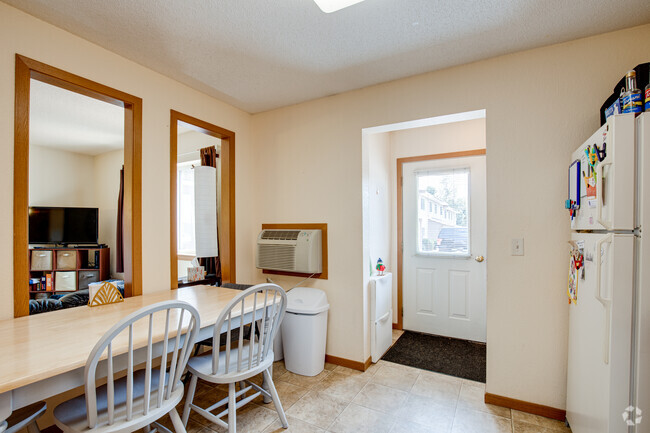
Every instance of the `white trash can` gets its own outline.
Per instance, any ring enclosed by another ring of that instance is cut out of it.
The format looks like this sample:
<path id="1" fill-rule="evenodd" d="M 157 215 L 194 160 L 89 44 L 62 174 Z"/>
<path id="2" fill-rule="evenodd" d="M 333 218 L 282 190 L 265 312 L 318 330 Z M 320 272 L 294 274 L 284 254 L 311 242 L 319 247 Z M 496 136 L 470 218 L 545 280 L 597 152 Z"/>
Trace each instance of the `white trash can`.
<path id="1" fill-rule="evenodd" d="M 281 328 L 285 366 L 288 371 L 305 376 L 315 376 L 324 370 L 327 327 L 327 314 L 329 306 L 325 292 L 319 289 L 303 287 L 295 287 L 287 293 L 288 304 Z"/>

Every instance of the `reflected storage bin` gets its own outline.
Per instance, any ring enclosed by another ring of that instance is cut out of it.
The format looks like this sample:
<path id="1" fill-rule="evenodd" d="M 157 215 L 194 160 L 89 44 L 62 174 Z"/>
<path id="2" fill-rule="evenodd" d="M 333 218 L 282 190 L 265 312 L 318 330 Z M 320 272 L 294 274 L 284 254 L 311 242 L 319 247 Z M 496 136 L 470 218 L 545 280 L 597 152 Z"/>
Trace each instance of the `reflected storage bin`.
<path id="1" fill-rule="evenodd" d="M 77 269 L 77 251 L 73 250 L 61 250 L 56 252 L 56 270 L 73 270 Z"/>
<path id="2" fill-rule="evenodd" d="M 76 291 L 76 281 L 77 273 L 73 271 L 74 272 L 55 272 L 54 285 L 54 291 Z"/>
<path id="3" fill-rule="evenodd" d="M 99 281 L 99 271 L 79 271 L 78 282 L 78 290 L 88 289 L 90 283 L 94 283 Z"/>
<path id="4" fill-rule="evenodd" d="M 52 270 L 52 250 L 32 250 L 31 257 L 31 271 Z"/>

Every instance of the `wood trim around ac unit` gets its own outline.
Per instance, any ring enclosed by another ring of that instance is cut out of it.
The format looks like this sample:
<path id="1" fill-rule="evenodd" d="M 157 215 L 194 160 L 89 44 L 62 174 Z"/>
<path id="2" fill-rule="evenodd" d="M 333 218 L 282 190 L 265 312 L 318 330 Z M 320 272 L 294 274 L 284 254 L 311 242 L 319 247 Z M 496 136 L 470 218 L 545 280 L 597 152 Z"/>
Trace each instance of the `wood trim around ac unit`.
<path id="1" fill-rule="evenodd" d="M 323 279 L 328 280 L 328 240 L 327 223 L 300 223 L 292 224 L 288 224 L 262 224 L 262 230 L 271 229 L 289 229 L 312 230 L 321 230 L 322 234 L 322 273 L 313 275 L 312 278 Z M 309 277 L 309 274 L 281 271 L 271 270 L 263 270 L 263 274 L 270 274 L 290 276 L 301 277 Z"/>

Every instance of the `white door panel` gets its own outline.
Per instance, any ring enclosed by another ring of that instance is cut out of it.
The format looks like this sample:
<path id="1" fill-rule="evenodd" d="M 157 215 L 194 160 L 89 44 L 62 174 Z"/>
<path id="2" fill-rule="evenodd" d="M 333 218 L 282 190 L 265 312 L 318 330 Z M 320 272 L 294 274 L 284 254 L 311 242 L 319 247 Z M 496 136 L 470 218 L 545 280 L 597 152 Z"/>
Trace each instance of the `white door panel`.
<path id="1" fill-rule="evenodd" d="M 439 315 L 440 311 L 436 312 L 434 307 L 440 303 L 438 302 L 434 302 L 434 282 L 436 279 L 437 270 L 433 269 L 416 268 L 416 302 L 417 314 L 426 314 L 434 316 Z"/>
<path id="2" fill-rule="evenodd" d="M 449 307 L 449 317 L 453 319 L 460 319 L 469 320 L 469 301 L 470 297 L 469 288 L 469 272 L 467 271 L 449 270 L 449 277 L 450 296 Z"/>
<path id="3" fill-rule="evenodd" d="M 486 241 L 485 155 L 405 163 L 403 167 L 403 294 L 404 304 L 403 319 L 404 329 L 476 341 L 485 342 L 486 299 L 485 262 L 475 260 L 475 256 L 484 256 Z"/>

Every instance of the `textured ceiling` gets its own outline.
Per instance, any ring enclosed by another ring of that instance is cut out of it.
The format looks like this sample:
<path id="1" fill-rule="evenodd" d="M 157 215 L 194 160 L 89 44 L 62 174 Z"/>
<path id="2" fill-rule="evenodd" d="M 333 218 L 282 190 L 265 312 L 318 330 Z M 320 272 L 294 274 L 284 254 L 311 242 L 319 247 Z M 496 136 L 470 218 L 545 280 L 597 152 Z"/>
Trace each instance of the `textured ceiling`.
<path id="1" fill-rule="evenodd" d="M 324 14 L 312 0 L 94 0 L 1 0 L 24 11 L 246 111 L 254 113 L 413 75 L 513 52 L 575 39 L 650 22 L 650 0 L 368 0 L 331 14 Z"/>
<path id="2" fill-rule="evenodd" d="M 30 86 L 30 145 L 34 145 L 94 156 L 114 150 L 123 149 L 124 135 L 124 109 L 120 107 L 32 79 Z"/>

